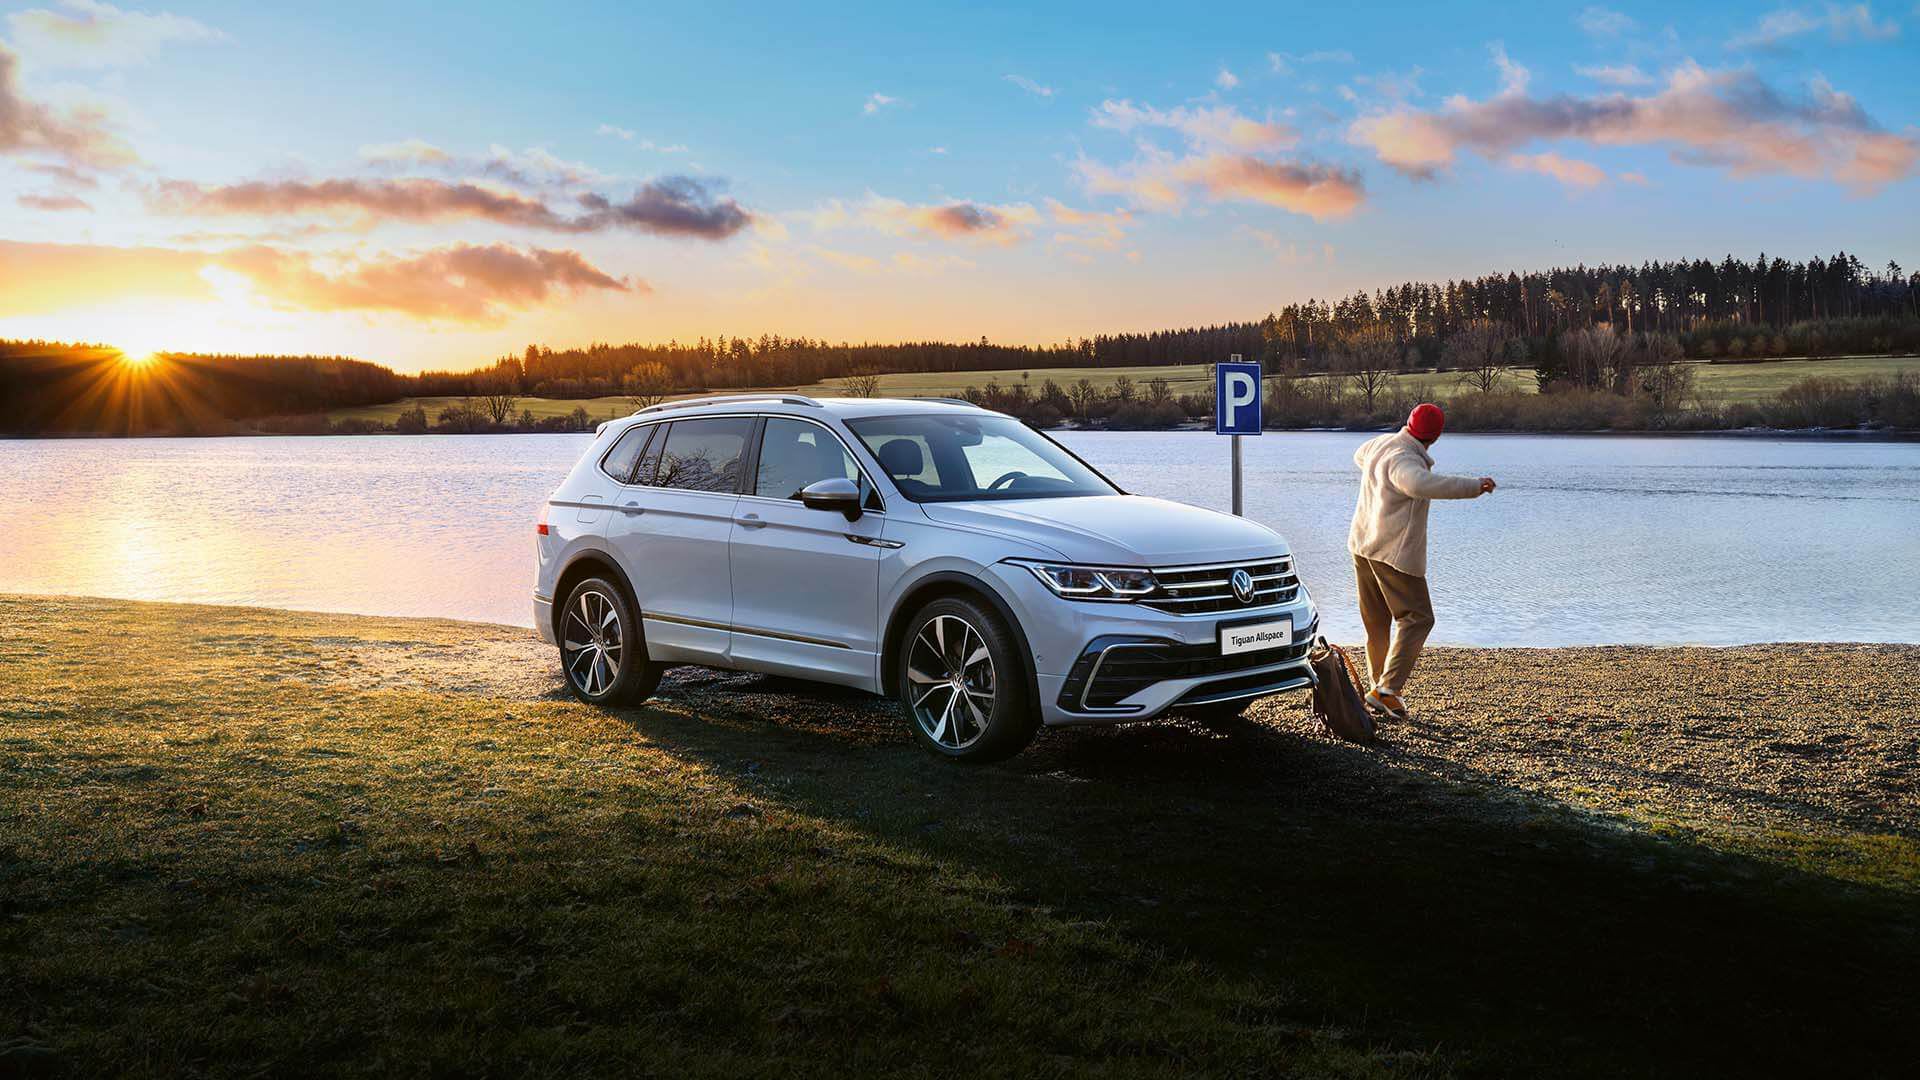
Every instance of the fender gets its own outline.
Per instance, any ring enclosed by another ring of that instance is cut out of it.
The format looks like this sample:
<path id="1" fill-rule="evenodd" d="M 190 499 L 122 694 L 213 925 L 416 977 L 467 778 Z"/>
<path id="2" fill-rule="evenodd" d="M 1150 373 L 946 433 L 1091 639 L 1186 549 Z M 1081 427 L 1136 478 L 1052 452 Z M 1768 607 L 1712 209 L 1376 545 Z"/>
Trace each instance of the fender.
<path id="1" fill-rule="evenodd" d="M 896 693 L 894 669 L 898 657 L 899 641 L 907 621 L 929 595 L 963 593 L 977 596 L 987 602 L 1012 630 L 1018 649 L 1031 701 L 1038 703 L 1038 689 L 1031 647 L 1023 627 L 1010 604 L 987 578 L 956 570 L 938 570 L 918 578 L 901 590 L 900 595 L 888 617 L 883 638 L 880 685 L 882 694 L 890 696 Z"/>

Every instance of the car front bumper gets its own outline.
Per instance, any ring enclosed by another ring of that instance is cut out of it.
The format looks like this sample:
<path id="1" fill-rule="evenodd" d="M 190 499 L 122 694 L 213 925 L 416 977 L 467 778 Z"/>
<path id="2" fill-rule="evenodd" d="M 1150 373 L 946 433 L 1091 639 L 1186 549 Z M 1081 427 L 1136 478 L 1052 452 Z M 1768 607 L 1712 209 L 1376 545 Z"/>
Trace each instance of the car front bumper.
<path id="1" fill-rule="evenodd" d="M 1033 654 L 1041 718 L 1049 726 L 1111 724 L 1147 719 L 1175 709 L 1311 688 L 1314 680 L 1305 654 L 1318 627 L 1316 610 L 1303 585 L 1287 604 L 1208 615 L 1177 615 L 1138 604 L 1075 602 L 1057 597 L 1021 566 L 1000 564 L 993 568 L 1002 592 L 1011 602 Z M 1218 650 L 1221 625 L 1291 618 L 1294 633 L 1290 646 L 1223 658 Z M 1131 666 L 1118 697 L 1113 677 L 1124 664 Z"/>

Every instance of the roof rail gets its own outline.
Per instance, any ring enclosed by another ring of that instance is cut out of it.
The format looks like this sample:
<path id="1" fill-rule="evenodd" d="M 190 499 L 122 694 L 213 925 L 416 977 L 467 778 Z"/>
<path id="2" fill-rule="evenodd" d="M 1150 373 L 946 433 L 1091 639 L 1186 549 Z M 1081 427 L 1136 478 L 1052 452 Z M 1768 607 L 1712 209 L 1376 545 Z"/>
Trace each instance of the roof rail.
<path id="1" fill-rule="evenodd" d="M 928 401 L 961 405 L 978 408 L 985 408 L 976 403 L 965 399 L 943 396 L 936 396 L 932 397 L 919 397 L 914 400 Z"/>
<path id="2" fill-rule="evenodd" d="M 778 394 L 749 393 L 707 396 L 660 403 L 637 410 L 631 415 L 639 415 L 661 411 L 720 403 L 759 401 L 766 401 L 823 408 L 821 402 L 814 398 L 796 394 Z"/>

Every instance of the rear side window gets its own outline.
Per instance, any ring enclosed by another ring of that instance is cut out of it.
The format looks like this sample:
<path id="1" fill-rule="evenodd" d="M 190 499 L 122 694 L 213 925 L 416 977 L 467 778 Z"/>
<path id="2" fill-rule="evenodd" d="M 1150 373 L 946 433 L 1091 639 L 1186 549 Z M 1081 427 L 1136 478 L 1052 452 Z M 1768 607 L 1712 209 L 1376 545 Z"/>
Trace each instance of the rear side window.
<path id="1" fill-rule="evenodd" d="M 741 462 L 754 421 L 747 417 L 718 417 L 674 421 L 666 434 L 654 479 L 655 486 L 697 491 L 732 493 L 738 492 Z"/>
<path id="2" fill-rule="evenodd" d="M 632 483 L 636 464 L 641 460 L 647 444 L 657 425 L 636 426 L 628 429 L 602 459 L 601 468 L 609 476 L 622 483 Z"/>

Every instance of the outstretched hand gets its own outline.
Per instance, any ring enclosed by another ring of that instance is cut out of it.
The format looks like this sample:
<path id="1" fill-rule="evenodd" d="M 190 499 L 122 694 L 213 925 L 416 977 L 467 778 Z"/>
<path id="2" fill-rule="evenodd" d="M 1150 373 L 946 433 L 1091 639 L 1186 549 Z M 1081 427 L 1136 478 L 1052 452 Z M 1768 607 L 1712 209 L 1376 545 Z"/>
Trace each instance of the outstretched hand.
<path id="1" fill-rule="evenodd" d="M 1493 478 L 1484 476 L 1479 479 L 1479 486 L 1480 494 L 1485 494 L 1493 492 L 1498 486 Z"/>

